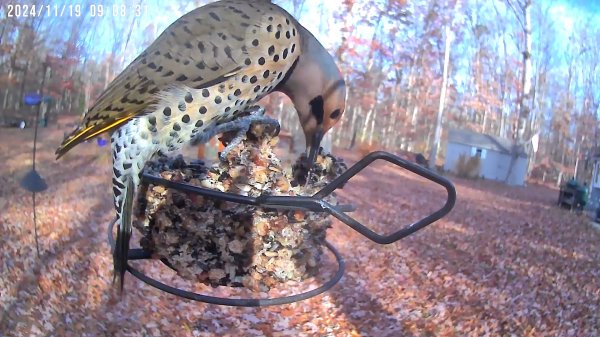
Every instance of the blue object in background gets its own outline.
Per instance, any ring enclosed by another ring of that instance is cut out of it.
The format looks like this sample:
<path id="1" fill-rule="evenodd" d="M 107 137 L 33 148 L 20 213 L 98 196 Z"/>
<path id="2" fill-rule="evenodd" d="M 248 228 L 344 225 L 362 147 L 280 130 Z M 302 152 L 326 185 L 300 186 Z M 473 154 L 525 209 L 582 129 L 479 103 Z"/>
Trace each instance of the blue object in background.
<path id="1" fill-rule="evenodd" d="M 107 141 L 103 138 L 97 138 L 97 144 L 99 147 L 103 147 L 107 145 Z"/>
<path id="2" fill-rule="evenodd" d="M 40 94 L 36 93 L 29 93 L 24 96 L 24 103 L 27 105 L 38 105 L 40 104 L 42 100 L 42 96 Z"/>

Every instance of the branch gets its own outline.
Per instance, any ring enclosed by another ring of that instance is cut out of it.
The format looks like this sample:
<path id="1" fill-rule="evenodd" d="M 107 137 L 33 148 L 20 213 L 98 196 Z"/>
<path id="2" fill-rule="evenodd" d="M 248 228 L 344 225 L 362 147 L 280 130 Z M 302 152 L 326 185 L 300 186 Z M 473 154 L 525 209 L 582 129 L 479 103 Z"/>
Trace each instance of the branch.
<path id="1" fill-rule="evenodd" d="M 525 25 L 522 20 L 517 10 L 514 6 L 511 0 L 506 0 L 506 1 L 509 6 L 513 11 L 515 14 L 515 16 L 520 25 L 523 31 L 524 30 L 525 32 Z"/>
<path id="2" fill-rule="evenodd" d="M 133 16 L 133 20 L 132 20 L 125 44 L 124 51 L 126 51 L 131 37 L 132 33 L 136 20 L 136 16 Z M 141 8 L 142 4 L 142 0 L 140 0 L 138 3 L 138 4 Z"/>

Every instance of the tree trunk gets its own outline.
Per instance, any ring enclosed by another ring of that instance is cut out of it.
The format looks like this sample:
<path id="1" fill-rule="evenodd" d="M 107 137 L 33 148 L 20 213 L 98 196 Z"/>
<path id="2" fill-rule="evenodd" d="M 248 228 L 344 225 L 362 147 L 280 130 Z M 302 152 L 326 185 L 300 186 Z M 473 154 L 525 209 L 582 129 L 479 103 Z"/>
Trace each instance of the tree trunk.
<path id="1" fill-rule="evenodd" d="M 486 134 L 486 127 L 488 115 L 488 108 L 487 104 L 484 109 L 484 114 L 482 122 L 482 133 Z"/>
<path id="2" fill-rule="evenodd" d="M 446 91 L 448 74 L 449 60 L 450 49 L 452 37 L 451 34 L 450 26 L 451 25 L 447 24 L 445 30 L 445 45 L 444 58 L 442 83 L 435 129 L 433 142 L 431 145 L 431 150 L 429 158 L 429 168 L 433 170 L 435 167 L 439 144 L 440 142 L 442 130 L 442 123 L 443 113 L 445 102 Z"/>
<path id="3" fill-rule="evenodd" d="M 369 110 L 365 119 L 364 125 L 363 129 L 361 133 L 360 142 L 363 143 L 366 141 L 367 133 L 369 124 L 373 115 L 374 107 L 371 107 Z"/>
<path id="4" fill-rule="evenodd" d="M 2 107 L 2 111 L 5 112 L 8 105 L 8 98 L 10 90 L 10 86 L 7 86 L 6 91 L 5 89 L 4 95 Z M 12 77 L 12 69 L 10 66 L 8 76 L 8 80 L 10 81 Z"/>
<path id="5" fill-rule="evenodd" d="M 6 26 L 8 25 L 8 20 L 5 20 L 3 26 L 2 24 L 2 29 L 0 33 L 0 46 L 2 43 L 2 39 L 3 41 L 4 34 L 6 30 Z"/>
<path id="6" fill-rule="evenodd" d="M 580 143 L 578 143 L 576 151 L 576 157 L 574 171 L 574 177 L 577 181 L 578 169 L 579 165 L 580 149 Z"/>
<path id="7" fill-rule="evenodd" d="M 531 8 L 531 0 L 526 0 L 523 10 L 525 21 L 524 33 L 525 41 L 525 50 L 523 53 L 523 60 L 524 64 L 522 78 L 522 93 L 520 107 L 518 133 L 518 139 L 521 141 L 529 137 L 528 122 L 530 111 L 532 107 L 531 101 L 532 95 L 531 91 L 532 69 L 531 53 L 532 49 L 532 43 Z"/>
<path id="8" fill-rule="evenodd" d="M 24 95 L 25 87 L 27 80 L 27 76 L 29 69 L 30 60 L 28 59 L 27 58 L 23 72 L 22 82 L 19 91 L 18 100 L 15 105 L 15 107 L 17 110 L 21 108 Z"/>
<path id="9" fill-rule="evenodd" d="M 361 107 L 357 107 L 353 109 L 352 120 L 350 128 L 351 133 L 351 137 L 348 149 L 353 149 L 355 145 L 358 131 L 357 122 L 357 116 L 362 112 L 362 108 Z"/>
<path id="10" fill-rule="evenodd" d="M 514 145 L 512 151 L 511 159 L 505 182 L 508 182 L 514 168 L 519 151 L 520 151 L 526 137 L 528 136 L 527 132 L 528 121 L 531 105 L 531 70 L 532 66 L 531 61 L 531 56 L 532 44 L 531 37 L 532 33 L 531 20 L 531 0 L 525 0 L 524 4 L 521 7 L 523 18 L 523 31 L 525 39 L 523 55 L 522 88 L 521 94 L 519 98 L 519 115 L 517 125 L 517 134 L 514 138 Z"/>
<path id="11" fill-rule="evenodd" d="M 371 146 L 372 146 L 373 142 L 373 136 L 375 132 L 375 126 L 377 118 L 376 117 L 376 113 L 377 109 L 373 109 L 375 110 L 373 114 L 374 114 L 374 118 L 373 116 L 370 126 L 370 130 L 368 133 L 368 145 Z"/>
<path id="12" fill-rule="evenodd" d="M 504 67 L 504 75 L 501 84 L 501 96 L 502 112 L 500 130 L 500 137 L 507 138 L 507 131 L 506 120 L 508 119 L 509 113 L 507 108 L 508 104 L 507 95 L 508 86 L 509 64 L 509 60 L 507 52 L 507 48 L 506 37 L 504 36 L 502 40 L 503 44 L 504 58 L 505 58 Z"/>

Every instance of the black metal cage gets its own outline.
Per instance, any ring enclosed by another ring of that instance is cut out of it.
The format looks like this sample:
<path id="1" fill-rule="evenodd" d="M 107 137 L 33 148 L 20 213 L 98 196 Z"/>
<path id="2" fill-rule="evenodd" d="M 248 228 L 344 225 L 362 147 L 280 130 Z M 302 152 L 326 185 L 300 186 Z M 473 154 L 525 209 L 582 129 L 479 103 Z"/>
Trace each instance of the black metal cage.
<path id="1" fill-rule="evenodd" d="M 146 174 L 142 175 L 142 184 L 153 184 L 209 198 L 266 208 L 309 211 L 316 212 L 325 212 L 333 216 L 351 228 L 374 242 L 381 244 L 388 244 L 393 243 L 423 228 L 447 215 L 454 206 L 456 199 L 456 192 L 452 183 L 447 179 L 421 166 L 384 151 L 378 151 L 370 153 L 312 196 L 264 196 L 254 197 L 237 195 L 171 181 L 158 177 Z M 441 208 L 429 215 L 388 235 L 378 234 L 349 215 L 355 208 L 350 205 L 332 205 L 323 199 L 342 186 L 357 174 L 377 160 L 383 160 L 416 174 L 444 187 L 447 193 L 446 202 Z M 250 298 L 244 299 L 215 297 L 187 291 L 170 286 L 148 276 L 133 267 L 128 262 L 127 270 L 135 277 L 156 288 L 180 297 L 192 300 L 219 305 L 253 307 L 286 304 L 310 298 L 322 293 L 334 286 L 343 276 L 345 265 L 344 260 L 340 254 L 330 243 L 326 241 L 325 246 L 334 254 L 338 264 L 338 269 L 332 278 L 320 286 L 304 293 L 284 297 L 268 299 L 260 299 Z M 151 258 L 151 253 L 141 248 L 129 249 L 128 260 L 142 260 Z M 114 250 L 114 240 L 112 232 L 115 220 L 109 226 L 109 241 Z M 166 260 L 161 260 L 164 264 L 169 265 Z"/>

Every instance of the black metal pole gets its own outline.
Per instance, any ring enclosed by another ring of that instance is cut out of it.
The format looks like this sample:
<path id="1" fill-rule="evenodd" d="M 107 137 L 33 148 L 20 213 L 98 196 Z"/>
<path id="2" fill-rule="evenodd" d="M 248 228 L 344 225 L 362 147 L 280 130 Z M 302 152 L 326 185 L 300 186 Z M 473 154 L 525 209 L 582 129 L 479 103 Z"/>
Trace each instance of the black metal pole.
<path id="1" fill-rule="evenodd" d="M 41 109 L 43 102 L 43 90 L 45 83 L 47 71 L 48 64 L 49 63 L 45 62 L 43 64 L 44 68 L 42 81 L 41 84 L 39 91 L 40 96 L 42 97 L 42 101 L 38 104 L 36 117 L 35 120 L 34 134 L 33 151 L 33 161 L 32 165 L 34 171 L 35 170 L 36 160 L 37 138 L 38 131 L 39 119 L 41 113 Z"/>
<path id="2" fill-rule="evenodd" d="M 43 64 L 44 68 L 42 81 L 40 86 L 39 93 L 42 98 L 41 102 L 38 104 L 37 111 L 35 119 L 33 149 L 32 168 L 34 172 L 36 168 L 36 161 L 37 139 L 38 132 L 40 113 L 41 115 L 41 109 L 43 102 L 43 90 L 45 83 L 47 71 L 48 63 L 44 62 Z M 33 212 L 34 234 L 36 246 L 36 250 L 38 258 L 40 258 L 40 253 L 38 236 L 37 229 L 36 203 L 36 192 L 32 192 Z"/>
<path id="3" fill-rule="evenodd" d="M 36 206 L 36 193 L 34 192 L 32 193 L 33 209 L 33 214 L 34 230 L 34 234 L 36 246 L 36 250 L 38 258 L 40 258 L 40 253 L 38 237 L 37 228 Z"/>

